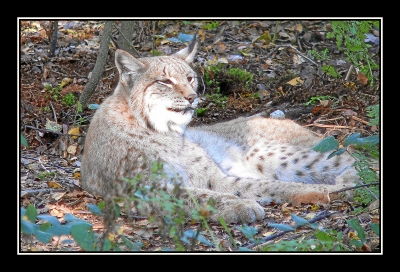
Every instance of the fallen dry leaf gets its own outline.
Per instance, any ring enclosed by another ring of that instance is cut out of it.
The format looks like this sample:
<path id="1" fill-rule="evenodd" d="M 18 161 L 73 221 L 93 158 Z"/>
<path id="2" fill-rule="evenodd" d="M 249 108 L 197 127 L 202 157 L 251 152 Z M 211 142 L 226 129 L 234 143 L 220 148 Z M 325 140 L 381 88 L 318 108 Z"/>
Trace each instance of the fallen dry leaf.
<path id="1" fill-rule="evenodd" d="M 61 192 L 57 193 L 53 193 L 51 196 L 54 200 L 58 201 L 59 200 L 64 196 L 66 192 Z"/>
<path id="2" fill-rule="evenodd" d="M 294 78 L 288 82 L 286 83 L 291 85 L 294 86 L 302 85 L 304 81 L 300 79 L 302 78 L 299 77 L 295 77 L 297 78 Z"/>
<path id="3" fill-rule="evenodd" d="M 68 132 L 68 134 L 73 135 L 72 138 L 75 139 L 78 137 L 74 135 L 79 135 L 80 131 L 79 132 L 79 127 L 72 127 Z"/>
<path id="4" fill-rule="evenodd" d="M 368 79 L 367 78 L 364 74 L 360 73 L 358 73 L 357 77 L 357 81 L 359 81 L 362 85 L 366 85 L 368 83 Z"/>
<path id="5" fill-rule="evenodd" d="M 76 142 L 75 144 L 73 144 L 69 146 L 68 145 L 67 151 L 69 154 L 74 155 L 75 155 L 77 151 L 78 145 Z"/>
<path id="6" fill-rule="evenodd" d="M 48 187 L 50 188 L 59 189 L 57 188 L 62 188 L 62 187 L 59 183 L 52 181 L 48 181 L 50 182 L 47 182 Z"/>

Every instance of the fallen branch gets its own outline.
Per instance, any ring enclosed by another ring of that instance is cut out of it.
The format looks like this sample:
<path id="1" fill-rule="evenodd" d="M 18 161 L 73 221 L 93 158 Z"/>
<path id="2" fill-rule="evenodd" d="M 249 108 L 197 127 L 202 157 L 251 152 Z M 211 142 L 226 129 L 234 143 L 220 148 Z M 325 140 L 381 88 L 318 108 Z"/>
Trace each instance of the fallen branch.
<path id="1" fill-rule="evenodd" d="M 23 198 L 33 194 L 39 193 L 43 194 L 44 193 L 64 192 L 67 190 L 63 189 L 55 189 L 48 188 L 44 189 L 39 189 L 25 190 L 20 192 L 20 197 Z"/>
<path id="2" fill-rule="evenodd" d="M 51 164 L 53 163 L 45 162 L 47 164 L 51 165 L 51 166 L 59 168 L 69 173 L 74 173 L 73 171 L 69 170 L 57 165 Z M 22 158 L 29 159 L 39 161 L 41 163 L 39 159 L 29 157 L 23 156 L 20 157 Z"/>
<path id="3" fill-rule="evenodd" d="M 276 239 L 276 238 L 280 237 L 289 232 L 292 232 L 296 230 L 297 229 L 293 230 L 282 231 L 276 234 L 268 236 L 260 240 L 260 242 L 256 244 L 257 243 L 250 243 L 246 244 L 246 243 L 241 246 L 245 247 L 252 248 L 256 246 L 260 246 L 266 242 L 272 240 Z M 338 213 L 336 212 L 329 213 L 329 211 L 327 210 L 325 210 L 322 212 L 317 216 L 312 219 L 308 220 L 307 222 L 311 224 L 323 219 L 330 217 L 332 215 Z"/>
<path id="4" fill-rule="evenodd" d="M 26 128 L 30 128 L 35 130 L 44 131 L 42 132 L 47 132 L 62 136 L 72 136 L 81 137 L 85 137 L 85 135 L 79 134 L 71 134 L 67 133 L 65 134 L 58 132 L 57 132 L 50 130 L 40 128 L 32 127 L 34 126 L 25 125 Z"/>
<path id="5" fill-rule="evenodd" d="M 306 56 L 303 54 L 296 48 L 291 45 L 289 45 L 289 47 L 295 50 L 297 54 L 311 62 L 313 64 L 317 66 L 318 68 L 318 64 L 311 59 Z"/>
<path id="6" fill-rule="evenodd" d="M 317 127 L 330 128 L 337 129 L 341 128 L 346 129 L 355 129 L 355 127 L 346 126 L 330 125 L 326 125 L 315 123 L 311 123 L 313 124 L 305 125 L 304 127 L 314 126 Z"/>
<path id="7" fill-rule="evenodd" d="M 330 194 L 334 194 L 342 192 L 349 190 L 355 189 L 363 187 L 367 187 L 375 185 L 379 185 L 381 183 L 377 182 L 372 183 L 359 185 L 357 185 L 355 186 L 342 189 L 332 192 L 328 193 Z"/>
<path id="8" fill-rule="evenodd" d="M 351 116 L 351 119 L 355 120 L 367 125 L 370 123 L 366 121 L 365 121 L 360 118 L 353 116 Z"/>
<path id="9" fill-rule="evenodd" d="M 355 66 L 351 65 L 346 75 L 345 80 L 346 81 L 348 81 L 349 78 L 351 73 L 354 68 L 354 67 Z"/>

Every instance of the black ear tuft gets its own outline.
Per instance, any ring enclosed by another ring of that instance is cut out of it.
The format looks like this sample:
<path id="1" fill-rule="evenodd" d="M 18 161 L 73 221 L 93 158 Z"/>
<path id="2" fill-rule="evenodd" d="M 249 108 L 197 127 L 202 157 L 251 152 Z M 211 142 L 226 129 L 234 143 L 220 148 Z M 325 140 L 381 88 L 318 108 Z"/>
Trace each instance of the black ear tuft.
<path id="1" fill-rule="evenodd" d="M 191 42 L 188 47 L 188 52 L 192 52 L 195 47 L 195 46 L 197 42 L 197 28 L 195 31 L 192 39 Z"/>

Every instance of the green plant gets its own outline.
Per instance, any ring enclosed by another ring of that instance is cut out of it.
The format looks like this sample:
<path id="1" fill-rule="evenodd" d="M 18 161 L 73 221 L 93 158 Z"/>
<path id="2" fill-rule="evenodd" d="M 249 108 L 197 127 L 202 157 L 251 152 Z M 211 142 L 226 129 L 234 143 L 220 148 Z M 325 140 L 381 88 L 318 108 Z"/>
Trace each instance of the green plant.
<path id="1" fill-rule="evenodd" d="M 232 67 L 234 68 L 229 68 L 226 73 L 228 77 L 228 82 L 231 81 L 235 81 L 245 85 L 245 88 L 248 88 L 250 83 L 253 81 L 253 74 L 242 69 L 236 68 Z"/>
<path id="2" fill-rule="evenodd" d="M 326 48 L 325 49 L 319 52 L 315 49 L 312 49 L 310 52 L 312 58 L 318 60 L 326 61 L 331 59 L 330 55 L 329 54 L 329 50 L 330 49 Z"/>
<path id="3" fill-rule="evenodd" d="M 48 84 L 45 87 L 47 91 L 49 91 L 51 93 L 54 100 L 58 100 L 59 94 L 62 88 L 62 86 L 60 85 L 54 88 L 52 88 L 52 86 Z"/>
<path id="4" fill-rule="evenodd" d="M 366 108 L 367 113 L 366 115 L 371 118 L 369 124 L 371 126 L 375 126 L 379 125 L 380 121 L 380 106 L 379 104 L 375 104 L 377 105 L 370 106 Z"/>
<path id="5" fill-rule="evenodd" d="M 196 114 L 197 116 L 201 116 L 206 112 L 207 108 L 197 108 L 196 110 Z"/>
<path id="6" fill-rule="evenodd" d="M 207 30 L 211 30 L 215 29 L 219 26 L 219 22 L 215 21 L 208 23 L 202 26 L 202 28 L 206 29 Z"/>
<path id="7" fill-rule="evenodd" d="M 23 147 L 24 146 L 28 148 L 29 146 L 29 145 L 25 137 L 21 134 L 20 135 L 20 143 Z"/>
<path id="8" fill-rule="evenodd" d="M 220 63 L 216 65 L 211 65 L 206 67 L 204 72 L 205 84 L 209 89 L 211 94 L 206 94 L 206 97 L 210 99 L 214 102 L 220 107 L 225 108 L 226 104 L 228 100 L 227 96 L 221 92 L 221 83 L 222 83 L 229 88 L 232 88 L 242 90 L 248 90 L 253 79 L 253 74 L 242 69 L 237 68 L 233 67 L 227 69 Z"/>
<path id="9" fill-rule="evenodd" d="M 71 106 L 75 104 L 76 100 L 76 98 L 73 93 L 69 93 L 67 94 L 63 97 L 62 98 L 62 104 L 69 106 Z"/>
<path id="10" fill-rule="evenodd" d="M 116 219 L 126 208 L 126 214 L 130 214 L 132 202 L 137 210 L 146 213 L 148 206 L 158 210 L 160 216 L 154 216 L 150 213 L 146 214 L 150 221 L 157 223 L 162 235 L 173 238 L 176 249 L 164 248 L 165 251 L 181 251 L 193 248 L 196 243 L 202 243 L 208 246 L 212 246 L 219 250 L 216 242 L 208 225 L 207 220 L 214 211 L 212 200 L 201 208 L 192 195 L 192 202 L 196 208 L 191 210 L 191 219 L 201 223 L 196 231 L 190 229 L 183 232 L 183 224 L 186 223 L 187 213 L 184 209 L 183 202 L 179 195 L 183 193 L 180 182 L 175 182 L 174 178 L 167 178 L 162 162 L 154 162 L 149 169 L 150 173 L 137 175 L 132 179 L 126 179 L 118 182 L 125 188 L 124 193 L 101 202 L 97 205 L 87 204 L 88 209 L 95 215 L 102 217 L 106 228 L 103 233 L 98 234 L 94 232 L 92 224 L 69 214 L 64 215 L 65 224 L 61 224 L 56 217 L 49 215 L 38 215 L 35 207 L 30 204 L 26 209 L 22 207 L 20 211 L 21 225 L 21 230 L 24 235 L 33 236 L 43 243 L 48 243 L 52 237 L 59 237 L 63 235 L 70 235 L 77 244 L 85 251 L 119 251 L 123 250 L 140 251 L 144 243 L 132 241 L 127 237 L 119 232 L 116 223 Z M 173 185 L 172 194 L 166 192 L 162 184 L 168 179 Z M 203 227 L 210 233 L 213 243 L 206 239 L 202 234 Z"/>
<path id="11" fill-rule="evenodd" d="M 367 77 L 372 87 L 374 81 L 373 70 L 379 69 L 379 64 L 374 61 L 373 56 L 368 50 L 371 46 L 365 42 L 366 34 L 368 34 L 373 26 L 379 28 L 379 21 L 367 20 L 362 20 L 358 21 L 352 20 L 346 21 L 336 20 L 331 22 L 332 32 L 327 32 L 327 39 L 335 39 L 338 49 L 341 50 L 344 44 L 344 53 L 349 61 L 363 74 Z"/>
<path id="12" fill-rule="evenodd" d="M 38 178 L 42 180 L 49 180 L 53 179 L 57 176 L 57 172 L 51 172 L 43 171 L 38 174 Z"/>
<path id="13" fill-rule="evenodd" d="M 320 103 L 321 101 L 330 100 L 334 100 L 336 102 L 338 101 L 337 98 L 336 98 L 332 96 L 327 95 L 325 96 L 319 96 L 311 97 L 309 101 L 304 104 L 304 105 L 308 106 L 309 105 L 314 105 Z"/>
<path id="14" fill-rule="evenodd" d="M 61 224 L 57 217 L 49 215 L 37 215 L 37 209 L 30 203 L 27 208 L 20 208 L 20 216 L 21 230 L 23 234 L 35 236 L 41 243 L 49 243 L 52 237 L 59 237 L 65 235 L 70 235 L 79 246 L 86 251 L 120 251 L 120 247 L 122 243 L 117 243 L 115 239 L 111 236 L 107 237 L 94 233 L 92 224 L 71 214 L 65 214 L 64 217 L 65 224 Z M 124 245 L 134 251 L 140 250 L 142 243 L 134 243 L 124 236 L 121 235 L 122 240 Z M 100 215 L 102 214 L 98 205 L 88 204 L 89 209 L 94 213 Z M 62 248 L 62 250 L 70 250 L 67 248 Z"/>
<path id="15" fill-rule="evenodd" d="M 322 67 L 322 71 L 330 75 L 335 78 L 339 78 L 340 76 L 340 75 L 336 70 L 334 66 L 329 65 L 325 65 L 323 66 Z"/>
<path id="16" fill-rule="evenodd" d="M 291 213 L 290 215 L 295 224 L 294 226 L 286 224 L 269 223 L 268 227 L 276 228 L 279 232 L 261 239 L 256 239 L 257 229 L 245 225 L 240 227 L 235 227 L 238 229 L 252 242 L 252 246 L 263 244 L 259 248 L 260 251 L 350 251 L 349 247 L 343 243 L 342 233 L 329 229 L 321 229 L 317 223 L 312 223 L 312 219 L 309 221 L 301 217 Z M 309 228 L 312 232 L 302 232 L 304 233 L 301 238 L 294 240 L 282 240 L 278 242 L 269 244 L 264 244 L 267 241 L 272 240 L 286 233 L 295 232 L 300 229 L 306 230 L 304 229 Z M 241 251 L 250 251 L 247 247 L 238 248 Z"/>
<path id="17" fill-rule="evenodd" d="M 211 100 L 219 106 L 219 107 L 224 108 L 226 107 L 226 102 L 228 101 L 228 97 L 221 94 L 218 88 L 217 91 L 215 93 L 211 94 L 207 94 L 204 96 Z"/>
<path id="18" fill-rule="evenodd" d="M 360 137 L 361 133 L 354 133 L 345 138 L 343 143 L 343 147 L 339 147 L 338 141 L 332 136 L 323 139 L 320 143 L 313 147 L 313 150 L 320 152 L 334 151 L 328 155 L 327 159 L 330 159 L 331 157 L 340 155 L 346 152 L 346 148 L 351 145 L 354 147 L 355 151 L 351 154 L 355 159 L 354 167 L 358 172 L 362 185 L 369 185 L 368 188 L 364 187 L 355 189 L 354 198 L 356 202 L 363 204 L 367 204 L 376 199 L 379 194 L 379 188 L 377 184 L 378 177 L 373 169 L 373 165 L 379 157 L 379 145 L 380 139 L 379 135 L 372 135 L 362 138 Z M 367 108 L 368 116 L 372 117 L 370 124 L 376 124 L 379 119 L 379 105 L 375 105 Z"/>
<path id="19" fill-rule="evenodd" d="M 357 235 L 352 235 L 351 238 L 350 245 L 354 246 L 358 249 L 362 249 L 367 241 L 365 235 L 364 229 L 363 228 L 360 224 L 358 218 L 354 218 L 350 220 L 346 220 L 346 221 L 350 227 L 354 229 L 357 233 Z M 379 224 L 374 223 L 370 223 L 369 225 L 374 233 L 379 236 L 380 235 L 380 231 Z"/>

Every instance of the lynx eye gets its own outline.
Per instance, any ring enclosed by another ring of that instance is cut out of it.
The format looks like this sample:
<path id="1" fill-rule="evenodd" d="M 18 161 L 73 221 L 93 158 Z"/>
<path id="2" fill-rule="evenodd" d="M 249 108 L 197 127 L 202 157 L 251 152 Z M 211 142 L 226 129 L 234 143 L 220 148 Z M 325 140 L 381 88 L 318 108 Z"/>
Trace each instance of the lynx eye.
<path id="1" fill-rule="evenodd" d="M 168 79 L 164 79 L 166 80 L 160 80 L 159 82 L 164 84 L 171 85 L 174 83 L 170 80 Z"/>

